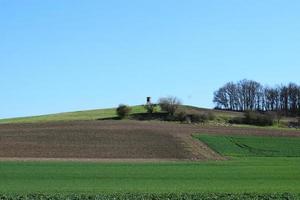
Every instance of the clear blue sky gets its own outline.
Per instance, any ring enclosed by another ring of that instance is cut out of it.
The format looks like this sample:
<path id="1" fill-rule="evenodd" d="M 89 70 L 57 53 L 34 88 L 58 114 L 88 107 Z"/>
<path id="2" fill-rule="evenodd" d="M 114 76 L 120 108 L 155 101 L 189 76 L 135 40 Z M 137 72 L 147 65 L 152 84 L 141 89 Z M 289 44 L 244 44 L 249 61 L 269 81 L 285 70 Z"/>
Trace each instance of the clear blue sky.
<path id="1" fill-rule="evenodd" d="M 204 107 L 213 107 L 212 100 L 213 92 L 227 81 L 235 81 L 245 78 L 256 80 L 264 84 L 286 83 L 292 81 L 300 85 L 300 1 L 296 0 L 189 0 L 185 1 L 167 0 L 111 0 L 107 1 L 93 0 L 84 1 L 80 0 L 0 0 L 0 118 L 12 117 L 117 106 L 120 102 L 132 105 L 144 103 L 146 95 L 156 99 L 161 96 L 172 95 L 179 97 L 184 103 Z"/>

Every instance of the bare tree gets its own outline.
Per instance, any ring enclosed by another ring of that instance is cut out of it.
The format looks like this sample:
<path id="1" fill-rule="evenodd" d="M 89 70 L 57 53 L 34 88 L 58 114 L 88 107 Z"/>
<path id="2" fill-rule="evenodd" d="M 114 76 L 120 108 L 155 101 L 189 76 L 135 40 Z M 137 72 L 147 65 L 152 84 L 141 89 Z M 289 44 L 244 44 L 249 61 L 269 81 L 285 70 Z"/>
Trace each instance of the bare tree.
<path id="1" fill-rule="evenodd" d="M 298 86 L 297 97 L 297 114 L 300 119 L 300 86 Z"/>
<path id="2" fill-rule="evenodd" d="M 169 96 L 171 97 L 167 97 L 161 98 L 159 99 L 158 103 L 162 110 L 167 112 L 170 114 L 168 115 L 174 116 L 175 113 L 178 108 L 181 104 L 181 101 L 176 97 L 175 97 Z"/>
<path id="3" fill-rule="evenodd" d="M 291 112 L 294 116 L 295 115 L 297 114 L 297 110 L 298 96 L 298 86 L 296 84 L 292 83 L 291 82 L 288 86 L 288 94 L 289 96 L 288 100 L 290 102 L 288 102 L 290 114 Z"/>
<path id="4" fill-rule="evenodd" d="M 228 109 L 229 107 L 228 100 L 225 88 L 223 87 L 221 88 L 214 93 L 214 98 L 213 102 L 216 103 L 217 107 L 217 108 L 222 109 Z"/>
<path id="5" fill-rule="evenodd" d="M 289 83 L 291 84 L 272 87 L 264 87 L 259 83 L 255 81 L 245 79 L 236 83 L 230 82 L 227 83 L 215 92 L 213 101 L 216 105 L 217 108 L 221 109 L 241 111 L 251 110 L 252 111 L 263 111 L 282 112 L 286 115 L 296 116 L 300 116 L 300 86 L 294 83 Z"/>
<path id="6" fill-rule="evenodd" d="M 276 112 L 276 117 L 275 115 L 277 122 L 277 124 L 279 127 L 281 119 L 283 118 L 284 114 L 281 110 L 277 109 L 279 110 L 276 110 L 275 114 Z"/>
<path id="7" fill-rule="evenodd" d="M 241 81 L 236 84 L 232 82 L 227 83 L 222 87 L 214 93 L 214 103 L 216 103 L 218 108 L 219 107 L 225 109 L 242 111 L 247 110 L 261 110 L 263 106 L 264 102 L 263 88 L 258 82 L 247 80 L 246 79 Z"/>
<path id="8" fill-rule="evenodd" d="M 288 87 L 286 86 L 281 86 L 280 90 L 280 94 L 281 110 L 283 110 L 285 113 L 285 115 L 288 115 L 288 108 L 289 98 L 289 94 Z"/>
<path id="9" fill-rule="evenodd" d="M 264 90 L 265 100 L 266 101 L 265 108 L 266 111 L 274 111 L 279 109 L 279 92 L 277 88 L 266 87 Z"/>

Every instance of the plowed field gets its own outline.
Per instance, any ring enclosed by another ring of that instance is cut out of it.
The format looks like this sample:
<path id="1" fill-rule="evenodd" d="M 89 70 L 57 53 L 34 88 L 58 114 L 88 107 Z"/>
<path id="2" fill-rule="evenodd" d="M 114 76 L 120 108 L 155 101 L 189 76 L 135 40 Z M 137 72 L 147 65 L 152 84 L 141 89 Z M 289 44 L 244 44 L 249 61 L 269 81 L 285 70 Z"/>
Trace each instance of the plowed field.
<path id="1" fill-rule="evenodd" d="M 83 121 L 23 124 L 6 124 L 0 125 L 0 159 L 46 159 L 113 160 L 219 160 L 223 158 L 209 148 L 204 144 L 192 138 L 192 134 L 201 133 L 212 134 L 234 134 L 287 136 L 300 137 L 300 131 L 287 131 L 271 130 L 248 128 L 218 127 L 161 122 L 145 121 L 146 122 L 137 121 L 115 121 Z"/>

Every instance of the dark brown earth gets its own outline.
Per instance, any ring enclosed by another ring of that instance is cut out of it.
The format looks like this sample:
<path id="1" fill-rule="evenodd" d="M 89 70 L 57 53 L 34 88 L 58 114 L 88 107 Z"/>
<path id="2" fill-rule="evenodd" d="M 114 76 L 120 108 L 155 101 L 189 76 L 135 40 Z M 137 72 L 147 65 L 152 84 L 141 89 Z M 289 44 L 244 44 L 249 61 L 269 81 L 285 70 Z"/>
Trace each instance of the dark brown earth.
<path id="1" fill-rule="evenodd" d="M 32 124 L 6 124 L 0 125 L 0 159 L 68 159 L 113 160 L 191 160 L 219 160 L 223 159 L 222 157 L 210 149 L 204 144 L 192 138 L 192 134 L 202 133 L 223 134 L 245 134 L 258 135 L 281 136 L 291 136 L 296 137 L 300 136 L 300 131 L 287 131 L 229 127 L 220 127 L 197 125 L 181 124 L 164 122 L 146 121 L 75 121 L 71 122 L 63 122 Z"/>

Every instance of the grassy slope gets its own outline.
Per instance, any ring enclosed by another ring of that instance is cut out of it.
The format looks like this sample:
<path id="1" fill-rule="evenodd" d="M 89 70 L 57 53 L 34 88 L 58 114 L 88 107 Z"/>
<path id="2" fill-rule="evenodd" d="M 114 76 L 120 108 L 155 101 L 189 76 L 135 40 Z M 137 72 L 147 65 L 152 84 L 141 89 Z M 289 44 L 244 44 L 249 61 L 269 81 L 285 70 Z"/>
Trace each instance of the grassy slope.
<path id="1" fill-rule="evenodd" d="M 46 115 L 29 117 L 16 118 L 6 119 L 2 119 L 0 120 L 0 124 L 3 123 L 34 123 L 45 122 L 62 121 L 83 120 L 95 120 L 99 119 L 116 117 L 117 116 L 114 108 L 110 108 L 112 109 L 102 109 L 83 111 L 71 112 L 55 114 Z M 140 113 L 145 112 L 145 110 L 143 106 L 133 106 L 132 109 L 132 113 Z"/>
<path id="2" fill-rule="evenodd" d="M 282 137 L 277 137 L 255 136 L 231 136 L 209 135 L 197 135 L 199 136 L 194 136 L 204 142 L 213 149 L 218 152 L 222 155 L 227 156 L 236 156 L 240 157 L 251 156 L 257 156 L 264 157 L 262 156 L 275 157 L 300 157 L 300 138 Z"/>
<path id="3" fill-rule="evenodd" d="M 62 113 L 46 115 L 27 117 L 16 118 L 4 119 L 0 119 L 0 124 L 11 123 L 40 123 L 47 122 L 62 121 L 85 120 L 93 120 L 116 117 L 115 108 L 110 108 L 108 109 L 100 109 L 83 111 L 71 112 Z M 208 113 L 213 113 L 215 116 L 215 122 L 219 122 L 223 123 L 229 119 L 236 117 L 242 117 L 244 113 L 231 111 L 214 110 L 185 105 L 182 105 L 179 109 L 187 112 L 188 113 L 201 113 L 199 114 Z M 233 125 L 239 127 L 240 127 L 268 129 L 291 130 L 288 128 L 280 128 L 276 125 L 267 127 L 261 127 L 246 125 Z M 145 113 L 146 111 L 143 106 L 132 106 L 132 114 L 141 113 Z M 286 118 L 281 121 L 287 120 Z M 288 119 L 291 120 L 293 119 Z"/>
<path id="4" fill-rule="evenodd" d="M 46 115 L 27 117 L 16 118 L 4 119 L 0 119 L 0 124 L 3 123 L 33 123 L 46 122 L 61 121 L 84 120 L 94 120 L 99 119 L 116 117 L 115 108 L 110 108 L 108 109 L 102 109 L 82 111 L 61 113 Z M 217 120 L 225 120 L 229 118 L 242 116 L 242 113 L 238 112 L 225 111 L 217 110 L 213 110 L 201 108 L 190 106 L 181 106 L 180 109 L 185 111 L 189 113 L 205 113 L 212 112 L 217 118 Z M 132 109 L 132 114 L 139 113 L 144 113 L 146 112 L 143 106 L 133 106 Z"/>
<path id="5" fill-rule="evenodd" d="M 300 193 L 300 175 L 299 170 L 300 162 L 300 158 L 244 158 L 242 159 L 219 162 L 185 163 L 152 163 L 136 164 L 82 163 L 69 163 L 65 162 L 61 163 L 45 162 L 0 162 L 0 193 L 26 193 L 30 192 L 53 193 L 66 193 L 70 192 L 83 193 L 97 193 L 104 192 L 108 193 L 123 192 L 146 192 L 153 193 L 176 192 L 228 192 L 233 193 L 254 192 L 258 193 L 281 192 L 285 192 Z"/>

